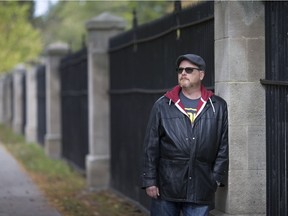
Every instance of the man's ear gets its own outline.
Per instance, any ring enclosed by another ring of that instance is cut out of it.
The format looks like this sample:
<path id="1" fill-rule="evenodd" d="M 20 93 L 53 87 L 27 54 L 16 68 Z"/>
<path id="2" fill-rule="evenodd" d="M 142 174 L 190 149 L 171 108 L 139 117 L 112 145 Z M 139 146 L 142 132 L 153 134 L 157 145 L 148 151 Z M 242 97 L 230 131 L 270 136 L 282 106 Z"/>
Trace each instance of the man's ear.
<path id="1" fill-rule="evenodd" d="M 202 81 L 204 79 L 205 73 L 204 71 L 200 71 L 200 80 Z"/>

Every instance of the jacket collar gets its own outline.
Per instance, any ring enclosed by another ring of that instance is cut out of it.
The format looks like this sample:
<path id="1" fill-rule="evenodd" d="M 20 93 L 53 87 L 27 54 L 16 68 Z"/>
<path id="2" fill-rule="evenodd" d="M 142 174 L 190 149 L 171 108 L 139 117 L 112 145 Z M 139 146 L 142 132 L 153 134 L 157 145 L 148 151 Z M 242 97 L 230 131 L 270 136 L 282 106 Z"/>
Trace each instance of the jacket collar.
<path id="1" fill-rule="evenodd" d="M 183 113 L 187 115 L 187 114 L 182 103 L 181 102 L 179 96 L 179 94 L 182 89 L 179 85 L 177 85 L 171 90 L 167 92 L 166 92 L 164 96 L 166 97 L 175 104 L 176 107 Z M 204 85 L 201 85 L 201 97 L 197 106 L 197 112 L 196 116 L 198 116 L 201 112 L 205 106 L 208 100 L 212 100 L 210 98 L 213 94 L 213 92 L 205 88 Z"/>

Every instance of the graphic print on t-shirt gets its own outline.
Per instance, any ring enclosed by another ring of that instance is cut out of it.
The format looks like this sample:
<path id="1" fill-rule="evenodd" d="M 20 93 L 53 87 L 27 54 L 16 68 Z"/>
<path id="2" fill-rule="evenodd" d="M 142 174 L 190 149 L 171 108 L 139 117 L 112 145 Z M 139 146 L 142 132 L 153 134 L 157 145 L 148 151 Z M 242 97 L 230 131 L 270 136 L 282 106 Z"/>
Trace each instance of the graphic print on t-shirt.
<path id="1" fill-rule="evenodd" d="M 182 91 L 181 91 L 179 95 L 180 99 L 180 100 L 184 106 L 184 108 L 188 115 L 192 123 L 193 123 L 196 117 L 197 111 L 197 106 L 200 99 L 201 98 L 195 99 L 190 99 L 185 96 Z"/>
<path id="2" fill-rule="evenodd" d="M 194 122 L 196 116 L 197 110 L 196 108 L 186 108 L 185 106 L 185 111 L 186 111 L 192 123 Z"/>

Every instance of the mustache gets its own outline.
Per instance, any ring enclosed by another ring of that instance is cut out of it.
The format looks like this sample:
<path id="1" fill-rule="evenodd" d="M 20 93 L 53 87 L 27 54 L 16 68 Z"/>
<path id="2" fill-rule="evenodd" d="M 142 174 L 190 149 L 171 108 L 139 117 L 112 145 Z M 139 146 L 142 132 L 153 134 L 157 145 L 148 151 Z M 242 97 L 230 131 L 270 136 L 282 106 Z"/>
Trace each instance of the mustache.
<path id="1" fill-rule="evenodd" d="M 190 80 L 186 77 L 182 77 L 184 76 L 180 77 L 180 80 Z"/>

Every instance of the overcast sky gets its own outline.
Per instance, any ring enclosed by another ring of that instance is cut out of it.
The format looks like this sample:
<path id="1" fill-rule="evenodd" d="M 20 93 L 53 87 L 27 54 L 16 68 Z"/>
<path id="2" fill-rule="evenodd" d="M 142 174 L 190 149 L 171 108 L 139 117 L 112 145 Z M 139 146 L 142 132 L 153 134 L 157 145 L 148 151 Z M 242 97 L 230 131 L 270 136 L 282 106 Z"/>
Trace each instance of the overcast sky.
<path id="1" fill-rule="evenodd" d="M 48 9 L 49 3 L 50 2 L 53 4 L 59 1 L 57 0 L 34 0 L 35 2 L 35 16 L 39 16 L 45 14 L 45 13 Z"/>

